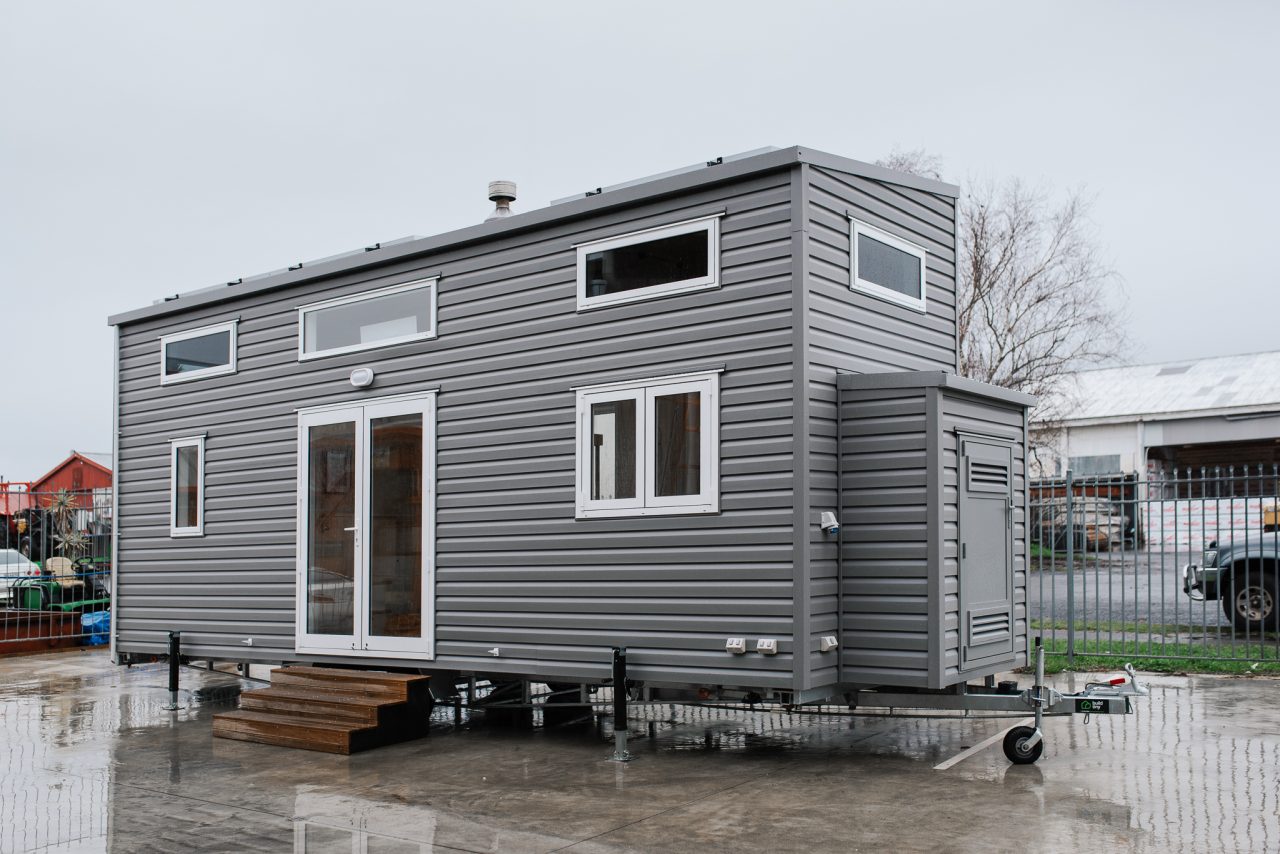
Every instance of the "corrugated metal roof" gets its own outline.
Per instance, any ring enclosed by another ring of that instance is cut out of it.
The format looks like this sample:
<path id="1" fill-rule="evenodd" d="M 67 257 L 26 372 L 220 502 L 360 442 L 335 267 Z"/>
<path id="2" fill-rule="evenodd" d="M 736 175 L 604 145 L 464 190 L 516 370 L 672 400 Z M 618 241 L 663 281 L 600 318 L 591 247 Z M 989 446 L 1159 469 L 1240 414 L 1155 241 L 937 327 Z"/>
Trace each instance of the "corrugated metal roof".
<path id="1" fill-rule="evenodd" d="M 1257 353 L 1085 371 L 1070 376 L 1071 415 L 1064 423 L 1127 416 L 1160 416 L 1229 409 L 1253 410 L 1274 406 L 1280 410 L 1280 351 Z"/>

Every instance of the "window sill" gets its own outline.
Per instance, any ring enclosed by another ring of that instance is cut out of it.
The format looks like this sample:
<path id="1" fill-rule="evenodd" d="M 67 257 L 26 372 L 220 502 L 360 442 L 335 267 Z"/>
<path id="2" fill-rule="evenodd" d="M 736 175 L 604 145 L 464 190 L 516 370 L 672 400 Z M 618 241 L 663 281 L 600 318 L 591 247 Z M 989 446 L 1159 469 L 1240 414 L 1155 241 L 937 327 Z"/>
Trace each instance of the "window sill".
<path id="1" fill-rule="evenodd" d="M 170 537 L 173 538 L 185 538 L 204 537 L 203 530 L 189 529 L 187 530 L 171 530 Z"/>
<path id="2" fill-rule="evenodd" d="M 177 373 L 169 375 L 162 374 L 161 381 L 162 386 L 194 381 L 219 376 L 231 375 L 237 373 L 235 365 L 227 365 L 214 368 L 202 369 L 194 371 Z"/>
<path id="3" fill-rule="evenodd" d="M 647 289 L 625 292 L 617 296 L 580 298 L 577 308 L 578 313 L 622 305 L 630 304 L 719 288 L 721 284 L 717 281 L 695 282 L 693 283 L 677 283 L 673 285 L 661 285 L 653 286 L 653 290 Z"/>
<path id="4" fill-rule="evenodd" d="M 603 518 L 640 518 L 654 516 L 671 516 L 716 515 L 720 512 L 718 506 L 705 504 L 687 505 L 659 507 L 604 509 L 591 510 L 579 508 L 576 515 L 576 520 L 581 521 Z"/>
<path id="5" fill-rule="evenodd" d="M 435 331 L 427 333 L 417 333 L 411 336 L 405 336 L 368 343 L 310 352 L 299 350 L 297 359 L 300 363 L 318 359 L 367 351 L 417 342 L 433 340 L 439 337 Z"/>

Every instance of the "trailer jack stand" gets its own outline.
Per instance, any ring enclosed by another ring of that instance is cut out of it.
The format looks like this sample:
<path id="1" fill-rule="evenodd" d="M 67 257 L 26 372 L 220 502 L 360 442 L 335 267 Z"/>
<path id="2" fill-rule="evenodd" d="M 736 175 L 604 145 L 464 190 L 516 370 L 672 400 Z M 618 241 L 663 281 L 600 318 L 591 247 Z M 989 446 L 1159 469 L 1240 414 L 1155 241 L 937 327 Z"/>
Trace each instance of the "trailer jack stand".
<path id="1" fill-rule="evenodd" d="M 1044 650 L 1040 638 L 1036 638 L 1036 682 L 1029 691 L 1024 692 L 1024 700 L 1034 711 L 1034 727 L 1021 726 L 1012 728 L 1005 736 L 1003 747 L 1006 757 L 1015 764 L 1033 764 L 1043 753 L 1043 719 L 1046 713 L 1056 715 L 1083 714 L 1087 724 L 1093 714 L 1132 714 L 1131 696 L 1148 696 L 1149 690 L 1139 682 L 1132 664 L 1125 664 L 1128 679 L 1118 678 L 1100 683 L 1087 683 L 1084 691 L 1073 694 L 1064 694 L 1044 686 Z"/>
<path id="2" fill-rule="evenodd" d="M 627 749 L 628 728 L 627 717 L 627 706 L 628 700 L 626 670 L 626 648 L 616 646 L 612 651 L 613 656 L 612 667 L 615 749 L 609 761 L 628 762 L 633 758 Z"/>

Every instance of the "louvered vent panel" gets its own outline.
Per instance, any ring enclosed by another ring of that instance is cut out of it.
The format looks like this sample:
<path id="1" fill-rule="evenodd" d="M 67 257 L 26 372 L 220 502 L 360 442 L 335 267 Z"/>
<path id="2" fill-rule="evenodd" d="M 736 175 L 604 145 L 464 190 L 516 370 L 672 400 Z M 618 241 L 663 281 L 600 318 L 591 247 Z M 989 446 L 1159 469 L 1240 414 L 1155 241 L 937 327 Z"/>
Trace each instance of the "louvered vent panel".
<path id="1" fill-rule="evenodd" d="M 1010 632 L 1010 614 L 1006 611 L 971 616 L 970 629 L 970 644 L 975 645 L 997 641 L 1007 637 Z"/>
<path id="2" fill-rule="evenodd" d="M 969 481 L 968 488 L 972 491 L 997 492 L 1006 492 L 1009 486 L 1009 466 L 1002 464 L 969 459 Z"/>

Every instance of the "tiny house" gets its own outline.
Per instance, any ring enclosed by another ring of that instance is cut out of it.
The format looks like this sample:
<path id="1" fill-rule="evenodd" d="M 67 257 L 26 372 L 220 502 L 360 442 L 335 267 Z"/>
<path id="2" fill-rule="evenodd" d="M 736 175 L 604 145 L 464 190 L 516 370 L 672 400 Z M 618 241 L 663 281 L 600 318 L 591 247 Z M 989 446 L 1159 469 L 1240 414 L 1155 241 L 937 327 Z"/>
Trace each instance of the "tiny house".
<path id="1" fill-rule="evenodd" d="M 955 186 L 799 147 L 759 152 L 596 191 L 434 237 L 401 241 L 185 294 L 116 316 L 117 561 L 113 647 L 118 659 L 164 653 L 167 631 L 181 630 L 184 654 L 207 659 L 410 667 L 441 674 L 585 684 L 609 678 L 612 647 L 627 647 L 630 676 L 658 689 L 738 688 L 799 702 L 870 684 L 938 689 L 1026 662 L 1024 427 L 1030 397 L 957 378 Z"/>

